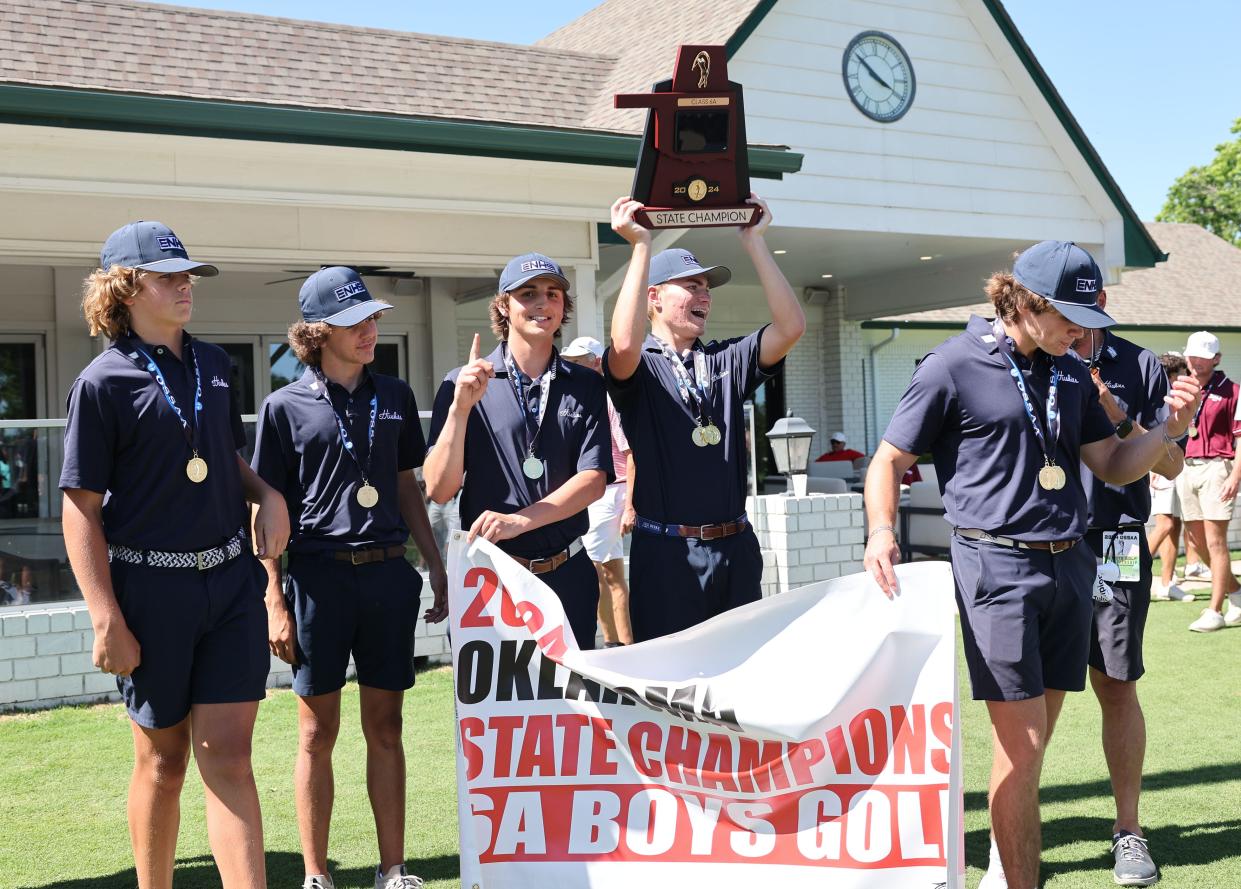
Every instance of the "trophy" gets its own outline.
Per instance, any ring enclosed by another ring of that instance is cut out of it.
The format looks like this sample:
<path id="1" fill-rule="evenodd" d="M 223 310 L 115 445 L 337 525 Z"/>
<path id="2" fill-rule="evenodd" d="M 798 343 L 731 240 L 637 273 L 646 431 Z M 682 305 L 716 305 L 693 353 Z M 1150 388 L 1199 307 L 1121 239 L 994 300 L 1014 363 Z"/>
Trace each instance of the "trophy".
<path id="1" fill-rule="evenodd" d="M 750 195 L 748 160 L 741 85 L 727 79 L 725 46 L 682 45 L 678 49 L 673 78 L 656 83 L 649 94 L 620 94 L 613 97 L 616 108 L 649 108 L 631 195 L 647 206 L 634 217 L 639 224 L 652 229 L 734 226 L 753 226 L 761 217 L 761 209 L 745 201 Z"/>

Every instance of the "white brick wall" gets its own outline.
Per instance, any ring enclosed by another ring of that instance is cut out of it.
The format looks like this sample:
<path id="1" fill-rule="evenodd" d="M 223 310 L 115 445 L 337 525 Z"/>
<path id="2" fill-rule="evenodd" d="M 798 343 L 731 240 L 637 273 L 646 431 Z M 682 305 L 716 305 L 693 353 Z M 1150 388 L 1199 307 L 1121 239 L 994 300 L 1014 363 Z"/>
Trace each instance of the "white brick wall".
<path id="1" fill-rule="evenodd" d="M 764 554 L 763 596 L 769 596 L 817 581 L 861 571 L 864 545 L 862 499 L 860 494 L 831 495 L 812 494 L 804 497 L 769 495 L 748 499 L 747 509 Z"/>
<path id="2" fill-rule="evenodd" d="M 114 676 L 100 673 L 92 664 L 93 631 L 85 603 L 0 615 L 0 711 L 119 699 Z M 446 662 L 450 654 L 446 621 L 430 626 L 420 620 L 415 640 L 415 656 Z M 292 680 L 291 667 L 273 657 L 267 687 L 288 687 Z M 421 612 L 430 607 L 432 596 L 428 585 L 424 582 Z"/>
<path id="3" fill-rule="evenodd" d="M 859 324 L 846 319 L 847 294 L 843 286 L 833 290 L 825 307 L 817 358 L 822 364 L 823 387 L 821 395 L 823 425 L 815 443 L 820 452 L 827 450 L 830 434 L 842 430 L 853 447 L 866 451 L 866 403 L 868 396 L 864 382 L 868 379 L 865 367 L 867 353 Z"/>

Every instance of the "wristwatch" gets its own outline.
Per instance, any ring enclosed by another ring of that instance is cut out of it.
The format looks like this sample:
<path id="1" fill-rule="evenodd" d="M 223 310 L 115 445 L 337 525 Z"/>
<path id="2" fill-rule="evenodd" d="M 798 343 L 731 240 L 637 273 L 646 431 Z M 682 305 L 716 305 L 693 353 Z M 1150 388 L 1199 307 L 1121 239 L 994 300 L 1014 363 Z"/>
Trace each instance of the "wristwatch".
<path id="1" fill-rule="evenodd" d="M 1127 437 L 1132 432 L 1133 426 L 1132 420 L 1127 416 L 1122 422 L 1116 425 L 1115 430 L 1116 435 L 1122 439 Z"/>

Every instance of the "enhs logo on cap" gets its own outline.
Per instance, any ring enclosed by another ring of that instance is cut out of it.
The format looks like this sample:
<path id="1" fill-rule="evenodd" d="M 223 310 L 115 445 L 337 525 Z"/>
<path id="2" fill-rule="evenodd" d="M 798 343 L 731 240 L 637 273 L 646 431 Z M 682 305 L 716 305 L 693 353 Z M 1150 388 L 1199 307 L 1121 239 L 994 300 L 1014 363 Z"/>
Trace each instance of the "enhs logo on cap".
<path id="1" fill-rule="evenodd" d="M 558 268 L 553 264 L 543 260 L 532 260 L 521 263 L 521 271 L 524 272 L 536 270 L 546 270 L 556 272 Z"/>
<path id="2" fill-rule="evenodd" d="M 175 236 L 161 236 L 157 238 L 157 244 L 160 250 L 176 250 L 184 252 L 185 249 L 181 241 Z"/>
<path id="3" fill-rule="evenodd" d="M 359 295 L 369 295 L 364 284 L 359 281 L 352 281 L 334 289 L 333 293 L 337 300 L 342 302 L 352 297 Z"/>
<path id="4" fill-rule="evenodd" d="M 1088 279 L 1078 278 L 1076 282 L 1076 291 L 1080 293 L 1094 293 L 1097 289 L 1097 284 L 1094 278 L 1090 278 Z"/>
<path id="5" fill-rule="evenodd" d="M 701 265 L 696 258 L 696 257 L 689 253 L 683 253 L 682 257 L 684 264 L 692 267 Z"/>

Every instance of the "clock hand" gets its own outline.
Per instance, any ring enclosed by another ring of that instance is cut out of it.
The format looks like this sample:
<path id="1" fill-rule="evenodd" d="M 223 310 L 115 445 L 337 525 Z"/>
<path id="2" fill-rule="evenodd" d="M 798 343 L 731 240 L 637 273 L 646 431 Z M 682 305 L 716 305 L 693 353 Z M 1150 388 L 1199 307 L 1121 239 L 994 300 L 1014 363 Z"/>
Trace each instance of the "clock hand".
<path id="1" fill-rule="evenodd" d="M 884 87 L 890 91 L 894 92 L 893 88 L 866 62 L 863 58 L 859 56 L 858 61 L 873 78 Z"/>

